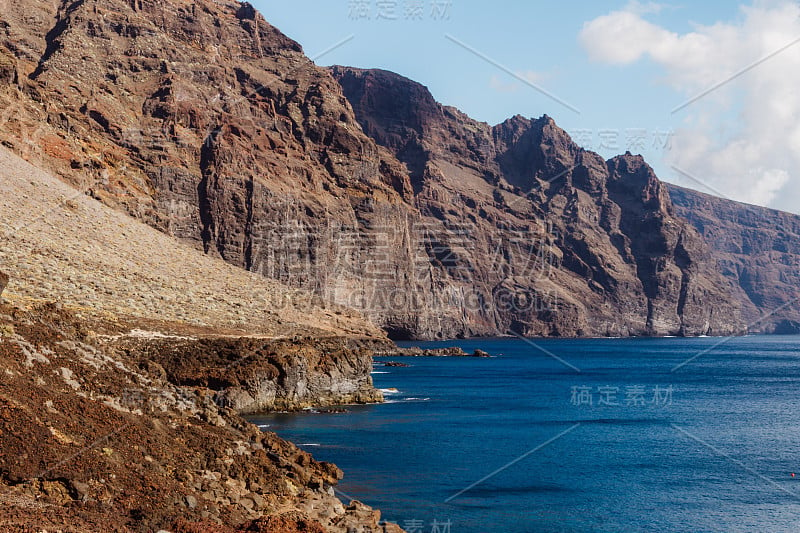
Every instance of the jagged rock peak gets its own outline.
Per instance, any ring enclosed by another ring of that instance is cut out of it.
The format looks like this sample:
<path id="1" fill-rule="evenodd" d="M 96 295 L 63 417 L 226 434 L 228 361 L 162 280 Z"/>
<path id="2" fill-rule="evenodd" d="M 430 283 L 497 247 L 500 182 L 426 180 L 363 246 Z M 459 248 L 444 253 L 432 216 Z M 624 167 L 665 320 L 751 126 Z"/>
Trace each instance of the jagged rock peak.
<path id="1" fill-rule="evenodd" d="M 614 157 L 607 162 L 609 171 L 609 186 L 626 190 L 631 194 L 639 196 L 644 205 L 654 208 L 665 213 L 672 213 L 672 205 L 667 191 L 663 186 L 652 168 L 641 155 L 632 155 L 629 151 L 624 154 Z"/>
<path id="2" fill-rule="evenodd" d="M 336 65 L 330 68 L 331 74 L 340 84 L 345 94 L 358 115 L 360 110 L 380 108 L 394 121 L 401 123 L 421 134 L 425 133 L 426 128 L 433 122 L 441 119 L 444 115 L 443 107 L 435 99 L 427 87 L 408 78 L 390 71 L 375 69 L 361 69 Z M 364 129 L 368 134 L 372 132 L 373 121 Z"/>

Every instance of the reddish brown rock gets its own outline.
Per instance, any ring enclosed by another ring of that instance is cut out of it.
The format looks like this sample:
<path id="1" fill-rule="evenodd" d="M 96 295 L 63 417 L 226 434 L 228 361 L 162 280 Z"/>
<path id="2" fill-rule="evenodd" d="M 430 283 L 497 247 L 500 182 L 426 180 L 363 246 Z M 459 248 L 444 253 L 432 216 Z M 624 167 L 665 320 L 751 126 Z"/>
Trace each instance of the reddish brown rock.
<path id="1" fill-rule="evenodd" d="M 309 453 L 244 421 L 234 411 L 212 402 L 215 392 L 199 384 L 184 386 L 164 379 L 164 368 L 143 364 L 139 358 L 111 342 L 123 325 L 79 317 L 51 304 L 25 309 L 0 304 L 0 365 L 4 370 L 0 379 L 0 531 L 29 531 L 32 523 L 37 530 L 149 532 L 163 530 L 185 533 L 237 533 L 247 531 L 304 531 L 342 533 L 352 530 L 389 531 L 379 523 L 379 514 L 369 508 L 349 509 L 333 495 L 331 488 L 343 475 L 334 464 L 317 462 Z M 292 373 L 292 354 L 285 355 L 283 370 Z M 88 335 L 88 330 L 104 331 L 108 336 Z M 255 521 L 272 527 L 252 529 Z M 190 358 L 182 368 L 189 372 Z"/>
<path id="2" fill-rule="evenodd" d="M 599 155 L 581 149 L 547 116 L 532 121 L 518 116 L 494 127 L 474 121 L 456 109 L 438 104 L 424 87 L 388 72 L 319 68 L 303 54 L 301 47 L 269 24 L 249 4 L 227 1 L 88 0 L 65 4 L 34 0 L 10 5 L 0 15 L 0 117 L 0 142 L 105 202 L 233 264 L 317 293 L 323 302 L 334 302 L 361 310 L 395 337 L 433 338 L 514 333 L 529 335 L 603 335 L 733 333 L 741 329 L 737 309 L 719 289 L 719 276 L 703 266 L 704 247 L 685 232 L 686 223 L 669 212 L 669 199 L 655 196 L 656 189 L 640 192 L 637 174 L 621 170 L 613 174 Z M 644 238 L 664 241 L 652 249 L 635 244 Z M 702 295 L 708 304 L 701 308 L 691 302 Z"/>
<path id="3" fill-rule="evenodd" d="M 309 520 L 308 517 L 296 512 L 292 512 L 261 519 L 254 521 L 244 531 L 258 533 L 326 533 L 326 531 L 318 522 Z"/>
<path id="4" fill-rule="evenodd" d="M 486 284 L 483 293 L 495 311 L 490 320 L 500 329 L 543 335 L 610 335 L 730 333 L 742 330 L 737 307 L 729 301 L 729 287 L 714 267 L 702 238 L 687 222 L 674 214 L 667 191 L 643 159 L 629 154 L 605 162 L 598 155 L 579 148 L 547 115 L 535 121 L 516 116 L 494 127 L 473 120 L 454 109 L 437 104 L 425 87 L 386 71 L 333 67 L 332 74 L 339 80 L 364 131 L 395 154 L 410 170 L 420 211 L 452 225 L 468 225 L 476 233 L 471 254 L 460 258 L 474 274 L 473 285 Z M 503 228 L 520 228 L 527 224 L 547 229 L 553 240 L 541 243 L 554 260 L 550 271 L 525 272 L 525 263 L 505 250 L 502 262 L 484 263 L 481 257 L 491 257 L 492 248 L 480 246 L 503 239 Z M 532 312 L 501 305 L 501 295 L 552 294 L 559 303 Z"/>
<path id="5" fill-rule="evenodd" d="M 668 189 L 677 213 L 689 220 L 710 245 L 712 257 L 719 269 L 730 282 L 732 295 L 740 303 L 750 332 L 794 334 L 800 333 L 800 239 L 800 216 L 792 214 L 724 199 L 669 184 Z"/>

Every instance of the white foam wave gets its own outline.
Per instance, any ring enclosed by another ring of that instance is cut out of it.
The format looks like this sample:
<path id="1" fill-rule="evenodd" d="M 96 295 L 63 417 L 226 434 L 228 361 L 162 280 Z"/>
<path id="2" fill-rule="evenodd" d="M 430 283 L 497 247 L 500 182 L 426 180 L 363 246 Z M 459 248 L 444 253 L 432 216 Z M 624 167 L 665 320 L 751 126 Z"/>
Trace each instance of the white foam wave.
<path id="1" fill-rule="evenodd" d="M 392 404 L 406 402 L 413 402 L 430 401 L 430 398 L 407 397 L 407 398 L 394 399 L 390 399 L 384 400 L 383 404 Z"/>

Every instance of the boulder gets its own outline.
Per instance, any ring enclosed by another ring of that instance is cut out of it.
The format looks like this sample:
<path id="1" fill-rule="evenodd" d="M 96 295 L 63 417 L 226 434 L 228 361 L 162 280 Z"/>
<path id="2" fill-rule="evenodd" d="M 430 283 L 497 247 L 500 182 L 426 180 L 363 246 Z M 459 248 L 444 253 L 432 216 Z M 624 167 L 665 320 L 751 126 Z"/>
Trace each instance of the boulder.
<path id="1" fill-rule="evenodd" d="M 9 279 L 8 275 L 1 271 L 0 272 L 0 297 L 8 283 Z"/>

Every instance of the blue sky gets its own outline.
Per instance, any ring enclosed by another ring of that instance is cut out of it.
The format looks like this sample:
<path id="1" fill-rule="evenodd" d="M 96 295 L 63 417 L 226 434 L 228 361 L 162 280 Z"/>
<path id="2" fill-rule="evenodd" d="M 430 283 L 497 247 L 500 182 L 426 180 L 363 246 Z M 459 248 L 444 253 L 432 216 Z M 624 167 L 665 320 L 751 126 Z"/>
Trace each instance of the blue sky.
<path id="1" fill-rule="evenodd" d="M 720 24 L 732 31 L 758 33 L 756 15 L 747 16 L 738 2 L 706 1 L 701 4 L 576 0 L 565 2 L 487 2 L 471 0 L 394 0 L 340 1 L 304 0 L 282 1 L 254 0 L 254 4 L 271 23 L 302 44 L 307 55 L 313 57 L 351 35 L 352 40 L 317 59 L 319 65 L 338 64 L 395 71 L 427 86 L 440 103 L 453 105 L 477 119 L 494 125 L 517 113 L 534 118 L 547 113 L 582 144 L 608 158 L 629 148 L 635 153 L 643 153 L 662 179 L 704 190 L 696 180 L 709 181 L 706 189 L 755 203 L 774 204 L 778 189 L 767 189 L 762 198 L 747 197 L 747 181 L 761 178 L 743 174 L 734 182 L 729 168 L 703 163 L 710 158 L 698 148 L 686 162 L 676 156 L 673 132 L 684 130 L 683 140 L 690 139 L 693 147 L 703 146 L 725 160 L 722 151 L 736 133 L 741 104 L 737 98 L 737 79 L 721 90 L 717 100 L 709 99 L 677 113 L 671 112 L 699 87 L 703 65 L 695 65 L 696 73 L 682 64 L 680 56 L 662 54 L 658 44 L 672 34 L 685 41 L 709 35 L 713 37 Z M 591 58 L 593 47 L 616 44 L 598 42 L 597 34 L 581 40 L 584 25 L 610 15 L 610 23 L 617 26 L 622 12 L 633 13 L 642 42 L 646 42 L 635 61 L 619 61 L 613 51 Z M 448 35 L 537 85 L 580 111 L 576 112 L 519 81 L 501 69 L 448 39 Z M 743 50 L 741 62 L 761 58 L 759 50 Z M 703 143 L 692 137 L 685 130 L 703 125 Z M 753 0 L 766 10 L 781 1 Z M 414 5 L 423 7 L 410 21 L 406 11 Z M 676 166 L 694 176 L 694 182 L 675 170 Z M 713 55 L 713 43 L 697 53 Z"/>

